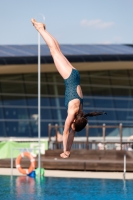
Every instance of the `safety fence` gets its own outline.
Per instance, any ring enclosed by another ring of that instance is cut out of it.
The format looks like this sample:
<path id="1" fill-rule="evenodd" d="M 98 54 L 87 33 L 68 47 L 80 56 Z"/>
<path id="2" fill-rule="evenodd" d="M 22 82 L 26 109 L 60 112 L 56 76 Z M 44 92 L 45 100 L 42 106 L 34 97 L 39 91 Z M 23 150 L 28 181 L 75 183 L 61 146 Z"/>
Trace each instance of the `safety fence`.
<path id="1" fill-rule="evenodd" d="M 85 128 L 85 131 L 86 135 L 84 136 L 84 140 L 82 137 L 77 140 L 76 138 L 74 141 L 72 147 L 72 149 L 88 149 L 86 150 L 93 149 L 106 150 L 110 149 L 121 150 L 128 150 L 132 151 L 133 143 L 133 137 L 131 140 L 127 140 L 127 136 L 126 138 L 126 142 L 125 139 L 123 137 L 123 129 L 126 128 L 133 128 L 133 126 L 123 126 L 121 122 L 118 126 L 106 125 L 107 124 L 99 125 L 91 125 L 87 124 Z M 64 127 L 57 124 L 53 125 L 49 124 L 48 127 L 48 137 L 49 149 L 61 149 L 63 148 L 63 144 L 61 138 L 60 140 L 58 136 L 59 134 L 59 129 Z M 90 137 L 89 134 L 90 129 L 97 129 L 97 128 L 101 129 L 102 135 L 101 137 Z M 119 133 L 119 136 L 115 137 L 108 137 L 106 134 L 106 130 L 108 129 L 118 129 Z M 52 136 L 54 135 L 54 137 Z M 53 133 L 54 131 L 54 134 Z"/>

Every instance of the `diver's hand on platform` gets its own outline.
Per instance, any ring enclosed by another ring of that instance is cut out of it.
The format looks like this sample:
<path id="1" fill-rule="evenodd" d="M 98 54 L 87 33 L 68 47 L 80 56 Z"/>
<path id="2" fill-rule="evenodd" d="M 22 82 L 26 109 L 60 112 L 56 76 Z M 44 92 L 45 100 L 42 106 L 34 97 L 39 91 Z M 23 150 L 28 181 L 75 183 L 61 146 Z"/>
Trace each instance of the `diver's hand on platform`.
<path id="1" fill-rule="evenodd" d="M 60 157 L 65 158 L 69 158 L 70 156 L 70 152 L 68 151 L 66 151 L 62 153 L 61 152 Z"/>

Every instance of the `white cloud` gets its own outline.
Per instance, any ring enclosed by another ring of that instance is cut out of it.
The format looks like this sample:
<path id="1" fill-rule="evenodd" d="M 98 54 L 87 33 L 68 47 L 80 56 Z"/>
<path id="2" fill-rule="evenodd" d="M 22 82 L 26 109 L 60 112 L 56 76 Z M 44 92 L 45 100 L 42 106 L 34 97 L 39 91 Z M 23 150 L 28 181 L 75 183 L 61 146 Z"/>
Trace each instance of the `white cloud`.
<path id="1" fill-rule="evenodd" d="M 104 29 L 109 28 L 113 26 L 114 26 L 114 22 L 105 22 L 99 19 L 91 20 L 87 20 L 85 19 L 80 22 L 81 26 L 86 27 L 92 28 L 95 29 Z"/>

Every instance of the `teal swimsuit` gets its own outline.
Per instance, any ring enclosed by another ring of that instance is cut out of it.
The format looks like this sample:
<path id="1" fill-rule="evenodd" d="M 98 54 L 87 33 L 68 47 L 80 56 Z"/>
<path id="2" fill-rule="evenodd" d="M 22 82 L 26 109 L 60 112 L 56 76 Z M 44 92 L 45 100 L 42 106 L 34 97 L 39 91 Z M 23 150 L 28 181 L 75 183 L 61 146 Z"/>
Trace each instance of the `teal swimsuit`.
<path id="1" fill-rule="evenodd" d="M 74 99 L 79 99 L 81 104 L 82 104 L 83 107 L 83 99 L 78 95 L 77 90 L 77 86 L 80 85 L 80 77 L 79 72 L 75 69 L 72 68 L 72 71 L 70 75 L 67 79 L 64 79 L 66 89 L 65 92 L 65 106 L 68 110 L 68 105 L 69 101 L 73 100 Z"/>

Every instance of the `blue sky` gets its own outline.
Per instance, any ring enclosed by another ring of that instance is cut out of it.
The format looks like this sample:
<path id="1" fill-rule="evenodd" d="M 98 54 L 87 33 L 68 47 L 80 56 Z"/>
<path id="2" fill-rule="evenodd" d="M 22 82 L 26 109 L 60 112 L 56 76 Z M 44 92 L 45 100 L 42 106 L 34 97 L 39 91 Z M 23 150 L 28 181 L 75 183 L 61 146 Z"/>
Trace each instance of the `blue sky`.
<path id="1" fill-rule="evenodd" d="M 133 44 L 133 0 L 4 0 L 0 0 L 0 45 L 6 44 L 37 44 L 37 33 L 31 23 L 30 20 L 32 17 L 36 19 L 45 23 L 48 31 L 58 40 L 60 44 L 114 44 Z M 41 40 L 42 45 L 44 40 Z"/>

